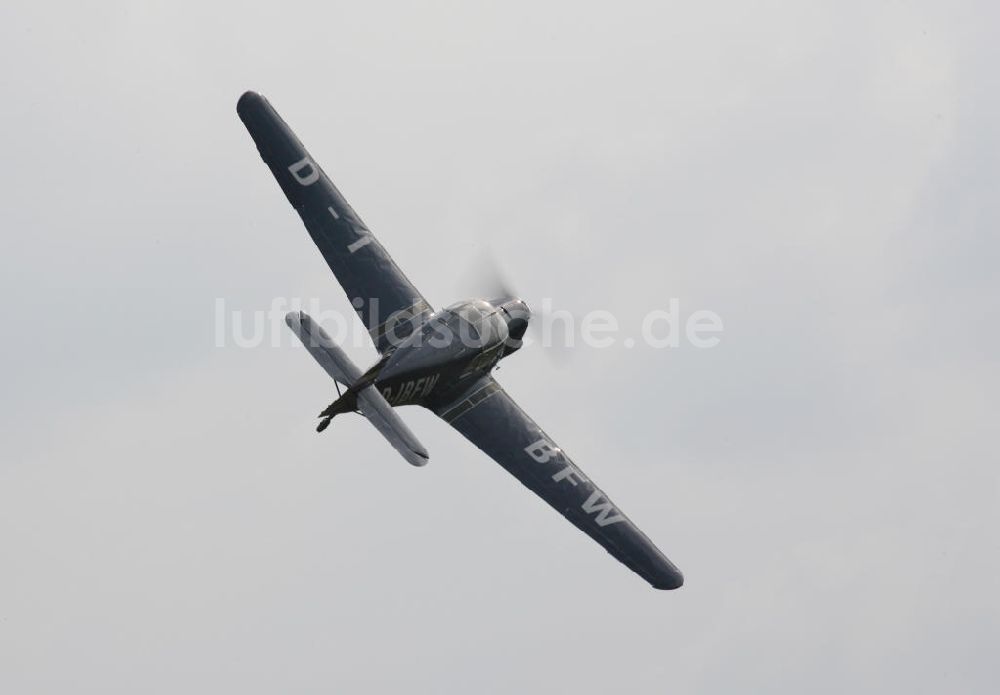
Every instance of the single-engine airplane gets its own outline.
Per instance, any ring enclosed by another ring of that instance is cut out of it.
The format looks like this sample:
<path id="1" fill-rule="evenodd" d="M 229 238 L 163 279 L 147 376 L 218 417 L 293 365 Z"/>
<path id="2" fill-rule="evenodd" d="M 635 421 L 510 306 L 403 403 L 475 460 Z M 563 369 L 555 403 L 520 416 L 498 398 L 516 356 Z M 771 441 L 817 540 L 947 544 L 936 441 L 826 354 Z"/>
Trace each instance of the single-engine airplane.
<path id="1" fill-rule="evenodd" d="M 335 415 L 355 411 L 365 416 L 408 462 L 418 467 L 428 462 L 428 452 L 392 408 L 406 404 L 429 408 L 615 557 L 659 590 L 680 588 L 684 577 L 674 564 L 640 531 L 517 404 L 490 375 L 499 361 L 520 349 L 531 314 L 523 300 L 513 296 L 468 300 L 436 312 L 398 267 L 269 102 L 257 93 L 247 92 L 238 99 L 237 110 L 263 158 L 355 308 L 381 356 L 373 367 L 362 373 L 316 322 L 300 311 L 287 314 L 286 323 L 333 380 L 339 397 L 321 412 L 318 431 L 323 431 Z"/>

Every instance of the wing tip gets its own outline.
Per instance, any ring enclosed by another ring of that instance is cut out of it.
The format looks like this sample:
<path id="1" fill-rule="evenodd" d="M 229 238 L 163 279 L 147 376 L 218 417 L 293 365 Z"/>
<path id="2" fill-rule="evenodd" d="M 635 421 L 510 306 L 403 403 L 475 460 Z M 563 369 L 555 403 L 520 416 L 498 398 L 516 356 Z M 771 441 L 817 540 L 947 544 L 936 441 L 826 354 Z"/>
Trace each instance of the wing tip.
<path id="1" fill-rule="evenodd" d="M 237 102 L 237 113 L 242 116 L 250 110 L 254 108 L 258 108 L 267 103 L 266 99 L 259 93 L 251 90 L 247 90 L 239 98 Z"/>
<path id="2" fill-rule="evenodd" d="M 681 588 L 684 583 L 684 575 L 678 570 L 674 570 L 676 571 L 662 578 L 658 578 L 656 582 L 651 582 L 651 585 L 658 590 L 675 590 Z"/>

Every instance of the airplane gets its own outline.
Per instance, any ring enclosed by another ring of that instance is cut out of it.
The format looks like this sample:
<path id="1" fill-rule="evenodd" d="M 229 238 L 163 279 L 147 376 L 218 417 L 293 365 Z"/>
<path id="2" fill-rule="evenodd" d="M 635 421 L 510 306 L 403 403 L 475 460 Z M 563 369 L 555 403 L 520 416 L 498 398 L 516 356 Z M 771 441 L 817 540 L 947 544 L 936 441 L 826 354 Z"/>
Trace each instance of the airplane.
<path id="1" fill-rule="evenodd" d="M 285 321 L 335 383 L 338 398 L 320 413 L 319 432 L 338 414 L 357 412 L 367 418 L 407 462 L 419 467 L 428 463 L 429 453 L 394 410 L 395 406 L 418 405 L 430 409 L 616 558 L 658 590 L 673 590 L 683 585 L 683 575 L 637 526 L 623 514 L 503 389 L 491 375 L 498 362 L 520 349 L 531 315 L 525 302 L 514 296 L 469 300 L 435 311 L 388 254 L 270 103 L 258 93 L 248 91 L 239 98 L 236 109 L 261 155 L 365 325 L 381 358 L 363 373 L 319 325 L 303 312 L 289 312 Z"/>

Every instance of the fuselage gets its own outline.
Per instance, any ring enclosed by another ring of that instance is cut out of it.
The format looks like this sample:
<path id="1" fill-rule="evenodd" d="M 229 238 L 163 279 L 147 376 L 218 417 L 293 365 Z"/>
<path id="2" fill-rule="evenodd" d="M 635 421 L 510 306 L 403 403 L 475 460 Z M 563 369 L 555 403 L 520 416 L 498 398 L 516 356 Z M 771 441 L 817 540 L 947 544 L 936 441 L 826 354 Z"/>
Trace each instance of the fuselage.
<path id="1" fill-rule="evenodd" d="M 351 410 L 355 407 L 350 391 L 373 384 L 390 405 L 420 405 L 433 408 L 436 404 L 448 402 L 494 368 L 499 360 L 520 348 L 530 314 L 523 301 L 511 298 L 489 301 L 477 299 L 457 303 L 434 313 L 417 325 L 373 366 L 355 386 L 331 407 L 330 415 Z"/>
<path id="2" fill-rule="evenodd" d="M 389 356 L 375 378 L 375 385 L 391 405 L 415 404 L 431 406 L 455 395 L 492 370 L 500 359 L 520 347 L 521 334 L 512 336 L 511 323 L 517 321 L 514 317 L 515 309 L 527 311 L 523 303 L 518 300 L 489 301 L 472 300 L 457 303 L 433 314 L 413 331 Z"/>

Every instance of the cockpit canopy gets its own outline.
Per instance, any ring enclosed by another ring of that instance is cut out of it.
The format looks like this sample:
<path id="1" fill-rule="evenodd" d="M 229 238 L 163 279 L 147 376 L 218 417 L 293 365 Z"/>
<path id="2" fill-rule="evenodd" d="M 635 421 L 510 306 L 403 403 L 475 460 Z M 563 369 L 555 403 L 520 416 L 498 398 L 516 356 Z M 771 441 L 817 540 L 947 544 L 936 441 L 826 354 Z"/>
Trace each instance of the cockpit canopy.
<path id="1" fill-rule="evenodd" d="M 506 321 L 498 312 L 497 308 L 483 300 L 474 300 L 452 304 L 441 313 L 451 315 L 444 318 L 449 326 L 458 331 L 458 338 L 464 340 L 468 338 L 477 346 L 486 346 L 505 340 L 508 334 Z M 454 316 L 457 320 L 450 318 Z"/>

